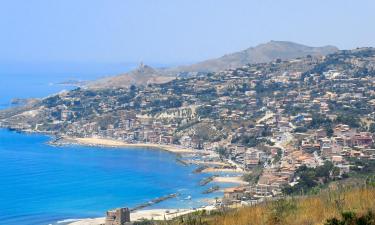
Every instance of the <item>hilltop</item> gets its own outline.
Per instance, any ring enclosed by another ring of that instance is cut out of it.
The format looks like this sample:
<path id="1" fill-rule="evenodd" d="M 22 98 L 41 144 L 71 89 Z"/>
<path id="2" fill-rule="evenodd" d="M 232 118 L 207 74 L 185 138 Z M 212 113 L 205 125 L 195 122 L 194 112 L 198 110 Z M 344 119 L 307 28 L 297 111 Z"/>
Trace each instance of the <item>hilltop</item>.
<path id="1" fill-rule="evenodd" d="M 127 87 L 132 84 L 137 85 L 146 85 L 149 83 L 159 84 L 160 83 L 165 83 L 174 79 L 174 77 L 165 75 L 160 71 L 142 63 L 137 69 L 136 69 L 128 73 L 119 75 L 117 76 L 104 78 L 93 82 L 88 85 L 91 88 L 112 88 Z"/>
<path id="2" fill-rule="evenodd" d="M 142 64 L 138 68 L 131 72 L 99 80 L 89 84 L 89 87 L 94 88 L 126 87 L 132 84 L 139 85 L 145 85 L 149 83 L 154 83 L 158 84 L 167 82 L 181 76 L 188 76 L 205 73 L 222 71 L 223 70 L 233 68 L 237 68 L 248 64 L 261 63 L 267 63 L 277 59 L 286 60 L 308 56 L 324 56 L 338 51 L 338 48 L 333 46 L 311 47 L 291 42 L 283 41 L 270 41 L 270 42 L 259 45 L 255 47 L 251 47 L 245 50 L 225 55 L 221 57 L 200 62 L 195 64 L 170 68 L 158 69 Z"/>
<path id="3" fill-rule="evenodd" d="M 248 64 L 263 63 L 267 63 L 273 61 L 277 59 L 286 60 L 302 57 L 309 55 L 314 56 L 322 56 L 330 54 L 338 51 L 339 49 L 334 46 L 312 47 L 292 42 L 284 41 L 270 41 L 270 42 L 258 45 L 258 46 L 245 49 L 245 50 L 225 55 L 216 59 L 212 59 L 201 62 L 187 66 L 183 66 L 172 69 L 178 72 L 216 72 L 227 69 L 234 68 L 238 68 Z"/>

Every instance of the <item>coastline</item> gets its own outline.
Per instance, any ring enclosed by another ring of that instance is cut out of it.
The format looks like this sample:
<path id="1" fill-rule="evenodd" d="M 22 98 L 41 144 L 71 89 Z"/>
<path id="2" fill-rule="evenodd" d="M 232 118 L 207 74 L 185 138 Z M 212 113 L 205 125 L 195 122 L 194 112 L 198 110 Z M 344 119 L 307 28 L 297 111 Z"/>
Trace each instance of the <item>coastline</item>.
<path id="1" fill-rule="evenodd" d="M 221 168 L 209 167 L 204 169 L 200 172 L 203 173 L 244 173 L 244 171 L 240 169 L 233 169 Z"/>
<path id="2" fill-rule="evenodd" d="M 196 153 L 195 150 L 176 145 L 155 144 L 151 143 L 130 143 L 118 140 L 108 139 L 104 138 L 90 137 L 81 138 L 65 136 L 60 139 L 56 141 L 49 143 L 53 145 L 75 144 L 87 146 L 109 147 L 116 148 L 141 148 L 154 149 L 161 150 L 173 153 L 180 154 Z"/>
<path id="3" fill-rule="evenodd" d="M 213 206 L 206 206 L 201 208 L 193 209 L 156 209 L 142 210 L 134 212 L 130 214 L 131 221 L 140 221 L 144 219 L 151 220 L 162 220 L 166 219 L 169 220 L 174 218 L 180 216 L 197 211 L 202 210 L 206 210 L 208 211 L 213 210 L 216 208 Z M 100 225 L 105 223 L 105 217 L 99 217 L 97 218 L 93 218 L 79 219 L 76 221 L 66 224 L 69 225 Z"/>
<path id="4" fill-rule="evenodd" d="M 69 136 L 61 136 L 57 138 L 56 134 L 45 132 L 41 132 L 33 130 L 14 129 L 7 127 L 2 127 L 0 123 L 0 129 L 4 129 L 6 130 L 13 131 L 21 133 L 38 134 L 42 134 L 48 136 L 53 139 L 47 142 L 51 146 L 70 145 L 74 144 L 79 145 L 97 147 L 123 148 L 145 148 L 150 150 L 155 149 L 169 152 L 177 154 L 187 154 L 198 153 L 197 151 L 191 148 L 187 148 L 179 145 L 155 144 L 156 143 L 129 143 L 124 141 L 107 138 L 93 137 L 86 137 L 82 138 Z M 220 162 L 213 162 L 219 164 L 220 166 Z"/>
<path id="5" fill-rule="evenodd" d="M 246 185 L 249 183 L 247 182 L 241 179 L 243 178 L 239 176 L 226 176 L 228 177 L 223 176 L 213 177 L 213 182 L 220 183 L 229 183 L 241 185 Z"/>
<path id="6" fill-rule="evenodd" d="M 131 213 L 130 218 L 131 216 L 131 221 L 140 221 L 145 219 L 150 220 L 165 220 L 163 219 L 169 220 L 179 216 L 202 210 L 208 211 L 217 209 L 214 203 L 215 199 L 211 198 L 206 200 L 210 205 L 194 209 L 151 209 L 139 210 Z M 77 219 L 76 221 L 66 224 L 69 225 L 101 225 L 105 223 L 105 217 L 99 217 L 97 218 L 91 218 Z M 247 184 L 247 182 L 243 181 L 240 176 L 224 177 L 220 176 L 213 179 L 213 182 L 220 183 L 232 183 L 234 186 Z M 224 190 L 219 190 L 222 191 Z"/>
<path id="7" fill-rule="evenodd" d="M 70 139 L 56 138 L 55 136 L 43 134 L 42 136 L 46 135 L 49 138 L 38 138 L 41 145 L 50 146 L 49 149 L 54 150 L 55 147 L 51 146 L 54 140 L 58 141 L 61 140 L 61 143 L 57 142 L 54 144 L 57 146 L 60 144 L 62 144 L 64 148 L 64 144 L 69 145 L 69 142 L 73 144 L 73 150 L 76 147 L 80 147 L 79 144 L 90 145 L 94 145 L 98 144 L 98 140 L 102 144 L 97 146 L 104 146 L 102 140 L 103 139 L 94 139 L 97 142 L 93 143 L 92 141 L 93 139 Z M 162 216 L 162 220 L 166 211 L 172 212 L 173 211 L 177 211 L 178 207 L 184 208 L 178 210 L 178 215 L 187 214 L 185 213 L 193 212 L 189 205 L 174 206 L 169 204 L 162 204 L 164 205 L 155 208 L 167 208 L 161 212 L 163 212 L 163 214 L 159 211 L 148 211 L 152 209 L 145 208 L 146 209 L 141 209 L 135 213 L 133 217 L 141 215 L 140 218 L 157 218 Z M 142 146 L 146 146 L 150 147 L 150 153 L 159 152 L 154 150 L 156 145 L 140 144 L 125 144 L 122 142 L 115 142 L 116 146 L 114 146 L 112 140 L 110 142 L 106 141 L 107 147 L 110 143 L 113 147 L 131 146 L 136 146 L 140 148 L 145 148 Z M 98 218 L 84 219 L 85 216 L 82 217 L 82 224 L 99 224 L 104 220 L 99 218 L 101 216 L 99 213 Z M 77 217 L 63 218 L 59 221 L 56 221 L 60 224 L 66 224 L 70 223 L 77 222 L 80 216 Z M 213 204 L 213 200 L 206 197 L 207 201 L 203 202 L 193 207 L 196 207 Z M 189 148 L 186 152 L 186 149 L 178 148 L 177 151 L 173 151 L 174 153 L 189 152 L 195 152 Z M 139 151 L 136 149 L 134 150 L 130 150 L 131 154 L 135 154 Z M 20 135 L 24 136 L 27 133 L 23 132 L 16 132 Z M 183 157 L 191 157 L 190 153 L 182 156 Z M 169 218 L 173 216 L 168 213 L 165 217 Z M 194 153 L 199 156 L 199 149 Z M 13 135 L 19 135 L 12 132 L 8 130 L 10 134 L 14 133 Z M 45 141 L 51 140 L 50 145 Z M 83 144 L 81 140 L 85 140 Z M 103 152 L 105 152 L 105 148 L 103 148 Z M 160 147 L 155 149 L 162 149 Z M 120 148 L 118 152 L 122 151 Z M 67 150 L 66 151 L 72 152 L 73 151 Z M 176 146 L 167 146 L 170 147 L 174 147 Z M 89 151 L 90 147 L 86 150 Z M 172 156 L 170 153 L 170 157 L 173 158 Z M 156 207 L 155 206 L 151 208 L 153 209 Z M 79 140 L 82 143 L 78 143 Z M 103 215 L 106 213 L 103 211 Z M 171 151 L 170 148 L 167 150 Z M 67 143 L 62 143 L 65 141 Z M 32 135 L 28 135 L 31 137 Z M 177 207 L 174 209 L 172 208 Z M 55 152 L 58 153 L 58 151 Z"/>
<path id="8" fill-rule="evenodd" d="M 192 154 L 197 155 L 208 154 L 197 150 L 176 145 L 171 145 L 148 143 L 130 143 L 123 141 L 106 138 L 90 137 L 81 138 L 69 136 L 63 136 L 57 137 L 52 134 L 48 134 L 42 133 L 49 136 L 52 138 L 47 144 L 54 146 L 75 145 L 98 147 L 121 148 L 140 148 L 152 150 L 160 150 L 176 154 L 185 154 L 187 155 Z M 201 210 L 211 210 L 216 209 L 215 204 L 211 203 L 215 200 L 211 197 L 210 200 L 209 206 L 191 209 L 143 209 L 131 213 L 131 217 L 132 221 L 138 221 L 142 219 L 153 219 L 158 220 L 171 219 L 175 217 Z M 229 169 L 219 168 L 222 166 L 228 165 L 228 163 L 219 161 L 206 161 L 199 159 L 200 160 L 187 161 L 189 164 L 202 165 L 206 164 L 211 166 L 202 171 L 203 173 L 222 172 L 242 172 L 237 169 Z M 60 223 L 68 225 L 100 225 L 104 223 L 105 219 L 104 217 L 100 217 L 96 218 L 66 219 L 66 222 L 60 220 Z M 234 186 L 243 185 L 245 182 L 241 180 L 241 177 L 225 177 L 219 176 L 211 181 L 217 183 L 229 183 Z M 35 132 L 20 131 L 27 133 L 37 133 Z M 221 192 L 224 190 L 222 189 L 217 192 Z"/>
<path id="9" fill-rule="evenodd" d="M 177 154 L 188 154 L 197 153 L 197 151 L 192 149 L 181 147 L 183 146 L 145 143 L 128 143 L 123 141 L 117 140 L 93 137 L 80 138 L 65 136 L 51 144 L 55 145 L 74 144 L 88 146 L 110 147 L 117 148 L 127 147 L 136 148 L 145 148 L 161 150 Z M 131 214 L 131 221 L 138 221 L 144 219 L 153 220 L 151 219 L 157 220 L 172 219 L 179 216 L 201 210 L 211 210 L 216 209 L 215 205 L 211 205 L 207 206 L 194 209 L 148 209 L 136 211 Z M 80 219 L 71 223 L 66 224 L 68 225 L 100 225 L 105 223 L 105 217 L 99 217 L 97 218 L 88 218 Z M 213 182 L 220 183 L 232 183 L 234 186 L 247 184 L 239 176 L 231 177 L 220 177 L 222 176 L 213 178 Z M 216 172 L 240 172 L 239 170 L 233 169 L 217 169 L 210 167 L 204 171 L 205 173 Z M 224 162 L 211 162 L 197 161 L 197 164 L 203 164 L 226 165 Z M 210 199 L 212 203 L 215 199 Z"/>

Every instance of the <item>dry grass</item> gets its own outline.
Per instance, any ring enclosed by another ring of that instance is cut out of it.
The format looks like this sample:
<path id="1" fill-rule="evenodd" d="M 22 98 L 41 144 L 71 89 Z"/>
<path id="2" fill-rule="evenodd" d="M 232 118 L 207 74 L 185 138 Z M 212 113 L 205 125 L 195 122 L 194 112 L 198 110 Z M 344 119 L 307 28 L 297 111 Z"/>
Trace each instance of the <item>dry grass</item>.
<path id="1" fill-rule="evenodd" d="M 324 224 L 327 219 L 334 217 L 340 218 L 341 212 L 348 211 L 352 211 L 360 215 L 370 211 L 368 210 L 375 212 L 375 188 L 357 188 L 355 189 L 329 190 L 321 193 L 320 195 L 307 197 L 291 198 L 277 201 L 267 202 L 263 204 L 251 207 L 242 208 L 235 211 L 229 212 L 219 216 L 215 216 L 209 219 L 209 224 L 216 225 L 296 225 L 317 225 Z"/>

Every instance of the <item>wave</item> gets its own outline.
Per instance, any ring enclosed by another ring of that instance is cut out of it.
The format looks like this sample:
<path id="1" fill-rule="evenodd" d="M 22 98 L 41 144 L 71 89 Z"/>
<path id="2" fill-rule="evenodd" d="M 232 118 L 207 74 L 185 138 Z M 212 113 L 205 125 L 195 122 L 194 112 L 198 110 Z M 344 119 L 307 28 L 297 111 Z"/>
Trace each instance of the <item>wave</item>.
<path id="1" fill-rule="evenodd" d="M 63 219 L 65 220 L 60 220 L 56 222 L 57 224 L 70 223 L 75 222 L 80 220 L 82 219 Z"/>

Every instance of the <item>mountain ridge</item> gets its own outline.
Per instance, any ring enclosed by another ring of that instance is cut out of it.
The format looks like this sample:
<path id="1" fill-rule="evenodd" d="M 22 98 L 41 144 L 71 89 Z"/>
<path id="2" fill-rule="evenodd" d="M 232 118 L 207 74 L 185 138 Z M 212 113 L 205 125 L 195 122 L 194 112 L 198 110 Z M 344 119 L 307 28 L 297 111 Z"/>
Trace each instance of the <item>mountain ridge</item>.
<path id="1" fill-rule="evenodd" d="M 337 47 L 331 45 L 327 45 L 320 47 L 312 47 L 288 41 L 271 41 L 266 43 L 260 44 L 254 47 L 250 47 L 244 50 L 232 53 L 226 54 L 218 58 L 205 60 L 194 64 L 169 68 L 156 69 L 141 63 L 141 65 L 136 69 L 127 73 L 101 79 L 89 84 L 89 88 L 95 88 L 126 87 L 133 84 L 136 85 L 146 85 L 150 83 L 165 83 L 179 76 L 190 76 L 199 73 L 217 72 L 222 70 L 241 67 L 247 64 L 260 63 L 265 63 L 273 61 L 277 59 L 286 60 L 310 55 L 316 57 L 323 56 L 339 51 Z"/>
<path id="2" fill-rule="evenodd" d="M 286 41 L 271 41 L 266 43 L 260 44 L 254 47 L 250 47 L 244 50 L 224 55 L 218 58 L 206 60 L 189 66 L 183 66 L 177 67 L 181 70 L 185 70 L 191 72 L 215 72 L 226 69 L 233 68 L 237 68 L 246 64 L 253 63 L 264 63 L 279 59 L 285 60 L 290 59 L 306 56 L 306 55 L 319 56 L 330 54 L 339 50 L 337 47 L 330 45 L 319 47 L 312 47 L 292 42 Z"/>

